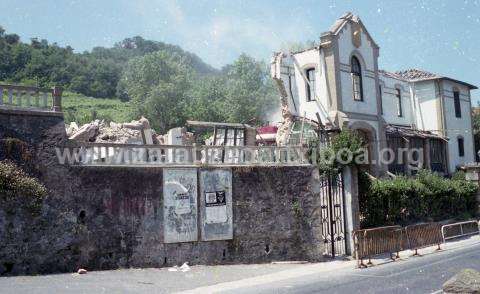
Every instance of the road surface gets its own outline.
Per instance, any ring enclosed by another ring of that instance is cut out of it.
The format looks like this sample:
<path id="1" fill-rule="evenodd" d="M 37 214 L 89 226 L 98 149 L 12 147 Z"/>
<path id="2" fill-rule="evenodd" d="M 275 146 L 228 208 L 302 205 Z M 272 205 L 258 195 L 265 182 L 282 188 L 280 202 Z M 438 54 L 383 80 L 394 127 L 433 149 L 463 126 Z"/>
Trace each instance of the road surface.
<path id="1" fill-rule="evenodd" d="M 192 293 L 438 293 L 443 283 L 462 269 L 472 268 L 480 271 L 480 236 L 475 236 L 469 239 L 446 244 L 443 251 L 436 252 L 431 248 L 421 250 L 422 257 L 411 257 L 411 252 L 402 252 L 400 261 L 390 262 L 383 260 L 374 260 L 377 265 L 366 269 L 355 269 L 355 261 L 335 261 L 312 264 L 273 264 L 251 265 L 208 266 L 195 266 L 184 272 L 165 268 L 159 269 L 131 269 L 89 272 L 85 275 L 67 274 L 36 276 L 0 277 L 0 293 L 7 293 L 171 293 L 175 292 Z"/>
<path id="2" fill-rule="evenodd" d="M 233 290 L 227 290 L 222 293 L 441 293 L 442 284 L 454 275 L 463 269 L 470 268 L 480 271 L 480 243 L 455 250 L 434 253 L 418 257 L 413 257 L 405 260 L 360 270 L 353 270 L 347 269 L 321 274 L 313 274 L 250 287 L 248 286 Z"/>

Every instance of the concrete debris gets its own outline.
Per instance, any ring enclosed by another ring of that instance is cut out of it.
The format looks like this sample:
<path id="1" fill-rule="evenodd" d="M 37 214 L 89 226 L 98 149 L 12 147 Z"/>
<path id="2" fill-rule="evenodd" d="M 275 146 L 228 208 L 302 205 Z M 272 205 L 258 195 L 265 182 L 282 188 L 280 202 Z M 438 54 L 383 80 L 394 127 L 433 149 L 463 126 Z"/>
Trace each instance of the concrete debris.
<path id="1" fill-rule="evenodd" d="M 100 121 L 96 120 L 92 122 L 84 125 L 71 135 L 69 138 L 73 140 L 88 142 L 93 142 L 92 139 L 96 137 L 99 133 Z"/>
<path id="2" fill-rule="evenodd" d="M 168 271 L 175 272 L 179 271 L 183 272 L 187 272 L 191 270 L 190 265 L 189 267 L 188 262 L 186 262 L 182 264 L 183 265 L 179 267 L 176 265 L 168 269 Z"/>
<path id="3" fill-rule="evenodd" d="M 82 268 L 81 268 L 76 272 L 79 274 L 86 274 L 87 272 L 87 270 Z"/>
<path id="4" fill-rule="evenodd" d="M 293 116 L 289 110 L 287 105 L 283 105 L 282 108 L 282 113 L 283 121 L 279 127 L 278 126 L 278 130 L 276 134 L 276 142 L 277 146 L 286 146 L 288 143 L 289 135 L 293 126 L 294 119 Z"/>
<path id="5" fill-rule="evenodd" d="M 189 267 L 188 262 L 185 262 L 180 268 L 181 271 L 184 272 L 190 271 L 190 265 Z"/>
<path id="6" fill-rule="evenodd" d="M 459 273 L 454 276 L 443 284 L 443 293 L 480 293 L 480 272 L 472 269 L 465 269 Z"/>
<path id="7" fill-rule="evenodd" d="M 121 125 L 125 128 L 127 128 L 135 130 L 150 129 L 150 125 L 149 120 L 142 116 L 138 121 L 132 121 L 129 123 L 124 123 Z"/>
<path id="8" fill-rule="evenodd" d="M 69 138 L 69 139 L 84 142 L 116 143 L 129 144 L 164 144 L 164 140 L 163 136 L 157 134 L 150 126 L 149 120 L 143 117 L 136 121 L 132 121 L 128 123 L 119 123 L 111 122 L 108 124 L 103 121 L 98 120 L 85 124 L 80 129 L 74 121 L 65 129 Z"/>
<path id="9" fill-rule="evenodd" d="M 66 129 L 67 136 L 69 137 L 71 136 L 79 130 L 79 127 L 77 123 L 75 122 L 71 122 L 67 128 Z"/>
<path id="10" fill-rule="evenodd" d="M 191 145 L 195 142 L 194 134 L 186 131 L 188 130 L 184 127 L 176 127 L 178 128 L 174 128 L 170 129 L 164 137 L 165 143 L 167 145 Z"/>

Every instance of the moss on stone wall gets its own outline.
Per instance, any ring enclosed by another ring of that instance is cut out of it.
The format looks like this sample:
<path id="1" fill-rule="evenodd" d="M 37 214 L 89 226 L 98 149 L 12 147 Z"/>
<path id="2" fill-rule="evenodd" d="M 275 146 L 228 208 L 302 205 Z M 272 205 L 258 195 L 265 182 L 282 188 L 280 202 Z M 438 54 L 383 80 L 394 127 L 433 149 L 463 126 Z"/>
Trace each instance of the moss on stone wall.
<path id="1" fill-rule="evenodd" d="M 2 208 L 7 212 L 12 212 L 23 207 L 33 213 L 40 212 L 41 204 L 47 193 L 46 188 L 35 178 L 29 176 L 12 161 L 4 160 L 0 162 L 0 201 L 2 204 Z"/>

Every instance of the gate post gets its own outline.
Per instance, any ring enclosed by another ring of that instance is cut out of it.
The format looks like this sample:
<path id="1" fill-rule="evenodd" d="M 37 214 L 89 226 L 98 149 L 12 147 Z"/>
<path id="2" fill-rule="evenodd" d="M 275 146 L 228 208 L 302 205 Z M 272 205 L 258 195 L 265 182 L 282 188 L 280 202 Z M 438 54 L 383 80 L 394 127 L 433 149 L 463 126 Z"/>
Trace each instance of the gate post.
<path id="1" fill-rule="evenodd" d="M 352 166 L 347 166 L 342 170 L 342 174 L 344 182 L 344 210 L 345 228 L 346 250 L 347 255 L 354 255 L 354 243 L 352 231 L 360 229 L 359 204 L 358 194 L 358 171 L 356 167 Z"/>

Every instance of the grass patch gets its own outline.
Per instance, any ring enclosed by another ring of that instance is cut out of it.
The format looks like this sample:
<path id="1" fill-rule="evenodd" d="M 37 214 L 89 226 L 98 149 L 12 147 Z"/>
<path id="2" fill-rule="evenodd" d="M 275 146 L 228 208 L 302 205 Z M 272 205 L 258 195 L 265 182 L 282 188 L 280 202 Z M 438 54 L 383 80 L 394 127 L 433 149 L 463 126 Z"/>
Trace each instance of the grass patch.
<path id="1" fill-rule="evenodd" d="M 134 119 L 133 114 L 133 109 L 130 103 L 121 101 L 116 98 L 108 99 L 88 97 L 81 94 L 69 92 L 64 92 L 62 96 L 62 106 L 66 124 L 74 121 L 81 125 L 92 121 L 96 119 L 102 119 L 108 122 L 112 121 L 117 122 L 126 122 Z"/>

